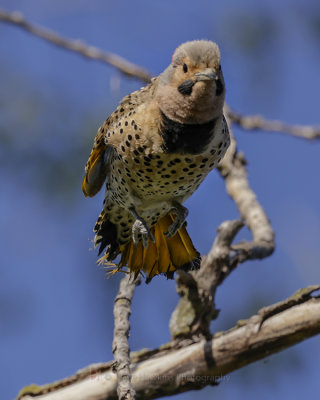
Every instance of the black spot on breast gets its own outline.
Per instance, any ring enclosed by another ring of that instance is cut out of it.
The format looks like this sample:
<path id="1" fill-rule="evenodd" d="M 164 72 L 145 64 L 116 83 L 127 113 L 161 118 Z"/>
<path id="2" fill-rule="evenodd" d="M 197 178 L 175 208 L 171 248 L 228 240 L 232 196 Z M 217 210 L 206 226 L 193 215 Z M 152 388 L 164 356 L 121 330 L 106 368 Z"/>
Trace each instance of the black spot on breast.
<path id="1" fill-rule="evenodd" d="M 199 154 L 204 150 L 209 143 L 213 135 L 215 123 L 218 119 L 214 119 L 203 124 L 182 124 L 169 118 L 161 111 L 161 122 L 160 131 L 163 141 L 162 147 L 165 153 Z"/>

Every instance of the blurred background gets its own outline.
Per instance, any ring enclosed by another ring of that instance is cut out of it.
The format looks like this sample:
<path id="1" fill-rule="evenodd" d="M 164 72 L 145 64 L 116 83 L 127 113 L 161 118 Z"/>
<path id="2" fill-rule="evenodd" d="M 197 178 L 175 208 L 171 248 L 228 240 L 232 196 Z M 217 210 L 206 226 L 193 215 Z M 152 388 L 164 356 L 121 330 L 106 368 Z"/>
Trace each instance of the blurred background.
<path id="1" fill-rule="evenodd" d="M 96 265 L 96 252 L 92 250 L 93 226 L 102 206 L 103 192 L 92 199 L 85 199 L 81 191 L 84 168 L 97 129 L 126 94 L 141 87 L 141 82 L 123 77 L 114 69 L 53 46 L 15 27 L 0 22 L 0 233 L 0 390 L 2 399 L 13 399 L 22 387 L 33 382 L 42 384 L 63 378 L 88 364 L 112 359 L 113 302 L 121 275 L 106 280 L 104 270 Z M 9 11 L 19 10 L 31 21 L 56 31 L 69 38 L 79 39 L 105 50 L 116 53 L 146 68 L 157 76 L 169 63 L 174 49 L 184 41 L 204 38 L 216 41 L 221 48 L 223 69 L 227 86 L 227 102 L 234 110 L 246 114 L 260 113 L 270 119 L 279 119 L 292 124 L 320 124 L 319 102 L 320 84 L 320 4 L 318 0 L 268 0 L 183 1 L 75 0 L 0 0 L 0 6 Z M 217 306 L 222 312 L 212 326 L 213 331 L 231 328 L 239 319 L 247 318 L 261 307 L 283 299 L 302 287 L 319 282 L 320 228 L 319 142 L 309 142 L 279 134 L 262 132 L 251 133 L 235 129 L 239 149 L 247 155 L 250 182 L 271 221 L 276 233 L 276 252 L 269 259 L 242 264 L 217 291 Z M 318 337 L 234 373 L 217 387 L 209 387 L 196 394 L 198 399 L 219 398 L 274 399 L 310 397 L 320 390 L 319 369 L 320 341 Z M 169 340 L 168 320 L 178 301 L 174 282 L 158 276 L 148 285 L 142 283 L 134 296 L 130 342 L 132 350 L 157 347 Z M 214 170 L 186 204 L 189 209 L 188 230 L 201 254 L 207 253 L 214 239 L 216 228 L 223 220 L 237 218 L 238 212 L 225 192 L 224 183 Z M 193 399 L 194 392 L 174 396 L 178 399 Z M 249 239 L 249 233 L 244 229 L 238 239 Z"/>

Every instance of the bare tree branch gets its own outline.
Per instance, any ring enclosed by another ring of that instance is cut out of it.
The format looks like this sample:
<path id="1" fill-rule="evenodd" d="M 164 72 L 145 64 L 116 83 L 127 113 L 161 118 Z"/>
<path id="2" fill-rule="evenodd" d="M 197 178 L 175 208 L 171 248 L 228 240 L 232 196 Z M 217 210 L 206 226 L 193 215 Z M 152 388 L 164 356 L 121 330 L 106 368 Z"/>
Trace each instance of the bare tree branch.
<path id="1" fill-rule="evenodd" d="M 259 115 L 245 116 L 238 113 L 229 109 L 228 109 L 227 113 L 231 121 L 235 123 L 241 127 L 246 130 L 261 130 L 273 132 L 277 132 L 287 134 L 298 137 L 303 139 L 310 140 L 320 139 L 320 126 L 307 126 L 291 125 L 284 123 L 281 121 L 270 121 Z"/>
<path id="2" fill-rule="evenodd" d="M 135 392 L 132 387 L 131 381 L 130 360 L 130 350 L 128 340 L 130 328 L 129 319 L 131 312 L 131 303 L 136 285 L 140 284 L 140 276 L 135 280 L 128 274 L 121 280 L 119 290 L 114 302 L 114 322 L 115 326 L 114 330 L 113 351 L 115 361 L 114 366 L 117 373 L 118 383 L 118 387 L 117 391 L 119 400 L 135 400 Z"/>
<path id="3" fill-rule="evenodd" d="M 207 339 L 177 349 L 171 344 L 152 351 L 134 353 L 131 355 L 132 383 L 135 390 L 137 399 L 147 400 L 191 390 L 197 390 L 209 385 L 215 385 L 223 380 L 230 381 L 230 373 L 242 367 L 292 346 L 304 340 L 320 333 L 320 298 L 310 296 L 314 291 L 320 290 L 320 286 L 313 286 L 299 291 L 294 295 L 284 301 L 263 309 L 249 319 L 240 323 L 230 330 L 218 333 Z M 46 400 L 113 400 L 117 399 L 116 386 L 117 379 L 110 363 L 90 366 L 64 381 L 57 382 L 42 388 L 38 386 L 38 393 L 31 395 L 32 391 L 26 392 L 18 398 L 21 400 L 29 400 L 33 399 Z"/>
<path id="4" fill-rule="evenodd" d="M 9 23 L 19 27 L 57 46 L 82 55 L 87 58 L 100 61 L 116 68 L 123 74 L 127 76 L 136 78 L 146 83 L 150 83 L 151 77 L 148 71 L 137 65 L 132 63 L 121 57 L 115 54 L 104 52 L 95 47 L 88 45 L 82 41 L 78 40 L 70 40 L 52 31 L 28 22 L 20 12 L 14 12 L 10 13 L 0 9 L 0 21 Z"/>

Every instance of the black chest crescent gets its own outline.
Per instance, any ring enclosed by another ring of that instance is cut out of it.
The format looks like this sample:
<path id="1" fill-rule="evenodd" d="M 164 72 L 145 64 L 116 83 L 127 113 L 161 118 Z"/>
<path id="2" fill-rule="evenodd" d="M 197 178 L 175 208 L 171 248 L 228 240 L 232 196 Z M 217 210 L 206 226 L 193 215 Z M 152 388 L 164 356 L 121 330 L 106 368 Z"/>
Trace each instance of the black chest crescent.
<path id="1" fill-rule="evenodd" d="M 161 112 L 161 118 L 160 133 L 163 140 L 163 144 L 162 146 L 165 153 L 197 154 L 202 153 L 211 140 L 214 132 L 214 128 L 217 120 L 217 118 L 202 124 L 183 124 L 168 118 L 165 114 Z"/>

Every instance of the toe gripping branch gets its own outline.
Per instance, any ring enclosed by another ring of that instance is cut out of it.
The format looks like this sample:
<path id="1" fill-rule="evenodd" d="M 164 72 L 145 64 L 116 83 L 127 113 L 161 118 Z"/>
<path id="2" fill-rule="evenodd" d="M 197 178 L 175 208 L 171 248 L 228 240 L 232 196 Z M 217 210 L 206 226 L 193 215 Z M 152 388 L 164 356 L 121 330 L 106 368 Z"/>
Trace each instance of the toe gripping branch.
<path id="1" fill-rule="evenodd" d="M 188 209 L 177 202 L 173 202 L 173 206 L 170 211 L 175 217 L 174 221 L 168 228 L 167 232 L 165 232 L 165 235 L 170 238 L 170 237 L 174 236 L 183 225 L 184 224 L 189 212 Z"/>
<path id="2" fill-rule="evenodd" d="M 132 229 L 132 236 L 134 244 L 137 245 L 141 239 L 144 248 L 148 248 L 148 241 L 149 237 L 155 244 L 155 238 L 147 224 L 145 220 L 141 217 L 140 217 L 135 208 L 136 207 L 130 207 L 129 210 L 135 219 Z M 188 209 L 177 202 L 173 202 L 173 205 L 169 212 L 175 216 L 173 223 L 169 226 L 166 232 L 164 232 L 166 236 L 170 238 L 174 236 L 183 225 L 188 215 Z"/>
<path id="3" fill-rule="evenodd" d="M 144 248 L 148 248 L 148 241 L 149 237 L 155 244 L 155 239 L 146 222 L 143 218 L 139 216 L 134 207 L 129 208 L 129 210 L 136 220 L 133 225 L 132 228 L 132 238 L 135 245 L 137 245 L 141 239 Z"/>

